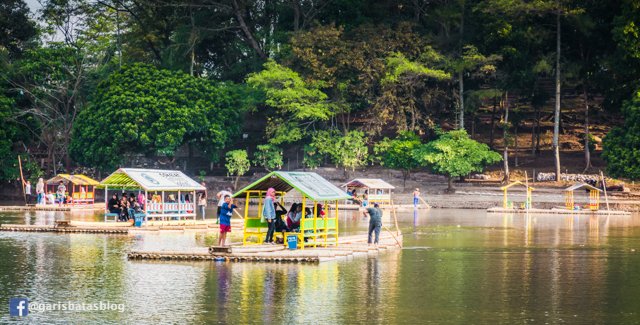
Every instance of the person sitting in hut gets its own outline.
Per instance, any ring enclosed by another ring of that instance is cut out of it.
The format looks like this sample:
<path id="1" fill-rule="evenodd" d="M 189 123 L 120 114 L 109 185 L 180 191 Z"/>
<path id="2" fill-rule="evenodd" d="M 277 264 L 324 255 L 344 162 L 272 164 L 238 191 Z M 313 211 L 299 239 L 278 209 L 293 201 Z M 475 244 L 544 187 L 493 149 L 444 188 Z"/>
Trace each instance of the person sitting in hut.
<path id="1" fill-rule="evenodd" d="M 129 207 L 129 203 L 126 192 L 125 194 L 124 192 L 120 201 L 120 221 L 127 221 L 129 220 L 131 216 L 130 217 L 128 213 Z"/>
<path id="2" fill-rule="evenodd" d="M 64 181 L 60 181 L 58 186 L 57 188 L 56 197 L 61 207 L 65 202 L 66 200 L 66 187 L 63 182 Z"/>
<path id="3" fill-rule="evenodd" d="M 133 193 L 129 193 L 128 200 L 128 208 L 127 212 L 130 219 L 134 218 L 135 212 L 135 203 L 137 203 L 135 197 Z"/>
<path id="4" fill-rule="evenodd" d="M 176 200 L 174 194 L 170 194 L 168 197 L 167 203 L 176 203 Z"/>
<path id="5" fill-rule="evenodd" d="M 282 240 L 283 240 L 285 231 L 286 232 L 290 230 L 289 229 L 286 222 L 283 220 L 283 216 L 287 215 L 287 211 L 285 207 L 283 206 L 278 202 L 276 202 L 275 205 L 276 209 L 275 230 L 277 232 L 283 233 L 282 234 Z M 277 239 L 276 242 L 278 244 L 282 244 L 284 243 L 281 239 Z"/>
<path id="6" fill-rule="evenodd" d="M 113 194 L 112 198 L 109 200 L 108 205 L 109 213 L 114 213 L 119 215 L 121 210 L 120 211 L 120 206 L 117 194 Z"/>
<path id="7" fill-rule="evenodd" d="M 300 221 L 302 217 L 302 205 L 298 203 L 293 203 L 287 215 L 287 219 L 286 221 L 289 231 L 294 231 L 295 229 L 300 227 Z"/>

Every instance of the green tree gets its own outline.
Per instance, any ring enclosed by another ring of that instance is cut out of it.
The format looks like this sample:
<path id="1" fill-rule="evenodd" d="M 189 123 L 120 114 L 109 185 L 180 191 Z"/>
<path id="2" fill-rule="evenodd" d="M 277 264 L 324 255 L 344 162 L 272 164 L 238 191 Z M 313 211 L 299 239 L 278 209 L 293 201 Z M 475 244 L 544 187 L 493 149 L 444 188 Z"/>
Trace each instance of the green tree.
<path id="1" fill-rule="evenodd" d="M 177 148 L 184 144 L 193 144 L 200 148 L 210 160 L 217 161 L 220 150 L 235 137 L 239 134 L 241 124 L 237 122 L 245 108 L 245 101 L 240 86 L 222 83 L 218 84 L 200 78 L 195 78 L 183 73 L 159 69 L 142 64 L 123 67 L 120 71 L 112 74 L 100 84 L 89 108 L 81 112 L 73 133 L 72 150 L 75 159 L 84 164 L 105 169 L 114 168 L 122 162 L 124 156 L 130 154 L 151 154 L 173 157 Z"/>
<path id="2" fill-rule="evenodd" d="M 263 91 L 266 105 L 275 109 L 275 113 L 272 118 L 268 120 L 267 135 L 269 143 L 275 145 L 294 142 L 299 140 L 307 134 L 307 128 L 315 122 L 328 120 L 333 114 L 327 102 L 327 95 L 320 90 L 318 86 L 304 81 L 298 73 L 269 59 L 264 65 L 264 70 L 258 73 L 250 74 L 247 79 L 247 84 L 256 89 Z"/>
<path id="3" fill-rule="evenodd" d="M 416 148 L 413 152 L 415 159 L 427 166 L 435 173 L 446 175 L 448 178 L 448 186 L 447 191 L 451 193 L 455 191 L 452 185 L 452 178 L 457 177 L 466 176 L 473 172 L 481 172 L 486 165 L 496 163 L 502 159 L 498 153 L 491 151 L 487 145 L 478 142 L 470 138 L 465 130 L 456 130 L 443 133 L 435 140 Z"/>
<path id="4" fill-rule="evenodd" d="M 348 177 L 348 171 L 353 170 L 366 164 L 368 156 L 368 148 L 366 145 L 366 139 L 364 132 L 353 130 L 344 134 L 334 129 L 332 130 L 325 130 L 317 131 L 313 136 L 311 146 L 317 149 L 318 153 L 328 156 L 335 165 L 343 168 L 346 177 Z"/>
<path id="5" fill-rule="evenodd" d="M 254 154 L 254 159 L 253 161 L 255 166 L 260 166 L 270 171 L 277 169 L 281 169 L 283 164 L 283 156 L 282 149 L 276 146 L 268 144 L 258 145 Z"/>
<path id="6" fill-rule="evenodd" d="M 385 138 L 374 146 L 374 153 L 381 165 L 389 168 L 402 170 L 403 176 L 403 187 L 405 186 L 407 177 L 409 177 L 411 170 L 421 167 L 421 163 L 417 160 L 413 154 L 413 150 L 421 145 L 421 140 L 415 133 L 408 131 L 402 132 L 393 140 Z"/>
<path id="7" fill-rule="evenodd" d="M 602 157 L 607 163 L 607 170 L 608 174 L 614 177 L 622 177 L 635 180 L 640 179 L 640 92 L 637 92 L 633 99 L 627 101 L 623 107 L 623 114 L 625 118 L 624 126 L 613 128 L 605 137 L 603 141 L 603 152 Z"/>
<path id="8" fill-rule="evenodd" d="M 233 150 L 226 153 L 225 162 L 225 166 L 227 170 L 230 175 L 235 175 L 234 189 L 237 189 L 237 185 L 240 177 L 248 172 L 250 168 L 250 161 L 247 154 L 246 150 Z"/>

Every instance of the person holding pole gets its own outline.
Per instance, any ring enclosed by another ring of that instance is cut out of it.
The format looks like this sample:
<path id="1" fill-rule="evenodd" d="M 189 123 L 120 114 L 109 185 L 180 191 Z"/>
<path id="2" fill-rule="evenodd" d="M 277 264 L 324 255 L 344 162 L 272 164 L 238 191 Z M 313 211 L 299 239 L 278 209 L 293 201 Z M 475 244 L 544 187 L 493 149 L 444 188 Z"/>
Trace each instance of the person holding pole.
<path id="1" fill-rule="evenodd" d="M 414 208 L 417 208 L 418 204 L 419 204 L 420 194 L 419 188 L 415 188 L 414 192 L 413 193 L 413 202 Z"/>
<path id="2" fill-rule="evenodd" d="M 376 202 L 373 206 L 366 209 L 366 212 L 370 217 L 368 233 L 368 245 L 372 245 L 372 235 L 375 231 L 375 240 L 373 243 L 377 246 L 379 242 L 379 238 L 382 225 L 382 211 Z"/>

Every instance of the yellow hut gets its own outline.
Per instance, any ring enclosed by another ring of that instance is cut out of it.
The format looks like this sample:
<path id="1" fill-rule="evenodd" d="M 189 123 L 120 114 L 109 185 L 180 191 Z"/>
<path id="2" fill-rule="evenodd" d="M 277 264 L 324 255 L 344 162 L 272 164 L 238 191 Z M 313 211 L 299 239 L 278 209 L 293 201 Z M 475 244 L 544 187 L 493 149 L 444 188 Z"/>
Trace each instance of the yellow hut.
<path id="1" fill-rule="evenodd" d="M 589 194 L 588 206 L 589 210 L 595 211 L 599 209 L 599 202 L 601 190 L 589 184 L 585 183 L 577 183 L 570 187 L 569 187 L 564 190 L 565 196 L 565 202 L 566 208 L 570 210 L 574 210 L 575 204 L 575 200 L 574 191 L 581 188 L 585 188 Z"/>
<path id="2" fill-rule="evenodd" d="M 350 198 L 345 192 L 317 174 L 310 172 L 290 172 L 274 171 L 235 193 L 233 198 L 245 198 L 243 245 L 262 243 L 266 237 L 267 229 L 267 223 L 261 220 L 262 203 L 268 188 L 275 188 L 279 202 L 283 205 L 285 196 L 289 199 L 301 203 L 303 214 L 309 207 L 310 213 L 304 215 L 300 221 L 299 232 L 284 233 L 285 238 L 291 235 L 298 236 L 298 247 L 338 245 L 338 201 Z M 334 210 L 326 208 L 320 211 L 320 205 L 327 207 L 331 204 L 336 206 Z M 252 203 L 256 203 L 257 209 L 251 209 Z M 249 241 L 250 237 L 257 241 Z M 274 236 L 280 235 L 277 232 Z"/>
<path id="3" fill-rule="evenodd" d="M 532 206 L 532 192 L 534 188 L 520 181 L 515 181 L 511 183 L 500 188 L 503 192 L 503 208 L 506 209 L 510 208 L 514 208 L 514 206 L 509 204 L 508 195 L 508 191 L 511 187 L 516 186 L 522 186 L 526 188 L 526 200 L 523 206 L 524 209 L 530 209 Z"/>
<path id="4" fill-rule="evenodd" d="M 85 175 L 79 174 L 59 174 L 45 182 L 47 189 L 46 189 L 48 193 L 55 193 L 60 182 L 64 183 L 67 190 L 65 194 L 67 197 L 68 204 L 72 205 L 95 204 L 95 189 L 101 183 Z"/>

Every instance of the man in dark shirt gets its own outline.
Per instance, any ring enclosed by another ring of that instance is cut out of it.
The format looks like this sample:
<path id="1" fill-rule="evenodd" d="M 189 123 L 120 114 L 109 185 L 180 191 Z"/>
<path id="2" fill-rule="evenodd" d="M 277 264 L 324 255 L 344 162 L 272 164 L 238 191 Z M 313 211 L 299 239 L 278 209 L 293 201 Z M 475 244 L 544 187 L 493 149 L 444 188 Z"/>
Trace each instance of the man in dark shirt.
<path id="1" fill-rule="evenodd" d="M 382 223 L 381 218 L 382 220 L 382 212 L 377 203 L 372 207 L 367 208 L 366 211 L 370 218 L 368 234 L 368 244 L 371 245 L 372 243 L 372 233 L 375 232 L 375 240 L 374 242 L 377 247 L 379 240 L 379 236 L 381 229 Z"/>

